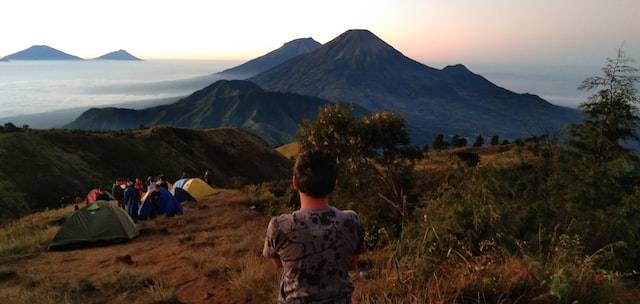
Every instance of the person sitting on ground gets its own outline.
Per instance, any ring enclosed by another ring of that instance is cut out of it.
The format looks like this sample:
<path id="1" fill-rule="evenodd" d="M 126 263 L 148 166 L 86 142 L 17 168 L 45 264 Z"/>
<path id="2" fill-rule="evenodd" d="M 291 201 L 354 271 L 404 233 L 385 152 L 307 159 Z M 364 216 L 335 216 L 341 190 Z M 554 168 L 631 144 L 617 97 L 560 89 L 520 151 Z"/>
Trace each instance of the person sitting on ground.
<path id="1" fill-rule="evenodd" d="M 135 222 L 137 222 L 137 218 L 140 200 L 138 189 L 136 189 L 133 182 L 128 182 L 127 187 L 124 192 L 124 201 L 126 205 L 126 211 Z"/>
<path id="2" fill-rule="evenodd" d="M 354 268 L 359 256 L 364 251 L 364 235 L 356 213 L 350 210 L 344 211 L 329 205 L 327 196 L 334 190 L 337 180 L 337 166 L 335 157 L 324 151 L 305 151 L 298 155 L 293 171 L 292 186 L 299 191 L 301 206 L 300 210 L 272 218 L 267 230 L 263 252 L 264 257 L 273 259 L 276 266 L 283 269 L 280 285 L 279 299 L 280 303 L 350 303 L 354 287 L 347 272 Z"/>
<path id="3" fill-rule="evenodd" d="M 156 218 L 157 216 L 163 214 L 162 210 L 159 205 L 159 201 L 160 197 L 159 192 L 154 189 L 149 195 L 149 202 L 151 205 L 151 210 L 149 218 L 152 219 Z"/>

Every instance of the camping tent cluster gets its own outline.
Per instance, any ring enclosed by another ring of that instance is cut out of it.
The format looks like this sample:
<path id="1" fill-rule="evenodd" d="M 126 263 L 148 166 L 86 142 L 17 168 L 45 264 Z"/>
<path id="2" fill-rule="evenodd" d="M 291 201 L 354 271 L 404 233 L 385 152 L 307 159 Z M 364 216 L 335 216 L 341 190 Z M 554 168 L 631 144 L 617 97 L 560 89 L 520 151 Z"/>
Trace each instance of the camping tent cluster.
<path id="1" fill-rule="evenodd" d="M 113 196 L 100 188 L 90 190 L 85 199 L 86 206 L 75 211 L 60 229 L 55 236 L 49 247 L 52 250 L 68 249 L 98 244 L 109 244 L 131 240 L 139 234 L 134 221 L 129 214 L 119 207 Z M 142 220 L 153 218 L 160 215 L 171 216 L 184 213 L 180 202 L 198 200 L 215 193 L 215 190 L 202 180 L 197 178 L 181 179 L 168 189 L 158 186 L 150 185 L 147 191 L 142 198 L 140 207 L 136 218 Z"/>

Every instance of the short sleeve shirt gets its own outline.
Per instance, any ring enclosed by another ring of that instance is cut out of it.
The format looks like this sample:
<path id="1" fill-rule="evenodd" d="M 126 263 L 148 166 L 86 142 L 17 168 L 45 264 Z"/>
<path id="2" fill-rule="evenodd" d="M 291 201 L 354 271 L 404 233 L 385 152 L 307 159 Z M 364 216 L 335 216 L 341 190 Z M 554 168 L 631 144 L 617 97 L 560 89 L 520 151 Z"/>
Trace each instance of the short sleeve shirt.
<path id="1" fill-rule="evenodd" d="M 319 209 L 302 209 L 291 214 L 280 215 L 271 219 L 267 232 L 263 253 L 266 258 L 274 258 L 279 256 L 283 266 L 283 272 L 280 287 L 280 303 L 349 303 L 354 288 L 348 274 L 354 256 L 363 252 L 364 246 L 364 236 L 356 213 L 352 211 L 343 211 L 333 207 Z"/>

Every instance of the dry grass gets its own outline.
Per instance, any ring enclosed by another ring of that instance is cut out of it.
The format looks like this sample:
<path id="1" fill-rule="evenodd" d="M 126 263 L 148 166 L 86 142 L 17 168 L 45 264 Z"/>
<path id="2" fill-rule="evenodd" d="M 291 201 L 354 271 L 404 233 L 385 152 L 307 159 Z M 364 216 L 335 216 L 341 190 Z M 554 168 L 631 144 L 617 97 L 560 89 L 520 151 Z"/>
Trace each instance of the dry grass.
<path id="1" fill-rule="evenodd" d="M 266 303 L 271 301 L 277 298 L 277 288 L 278 278 L 274 269 L 274 265 L 270 262 L 261 257 L 248 255 L 244 258 L 241 267 L 238 272 L 231 274 L 228 280 L 230 293 L 234 298 L 244 302 L 254 301 L 255 304 L 260 299 Z"/>
<path id="2" fill-rule="evenodd" d="M 51 210 L 35 213 L 10 222 L 0 227 L 0 260 L 16 256 L 37 252 L 43 250 L 53 238 L 59 227 L 65 221 L 67 216 L 72 212 L 72 207 L 67 208 Z"/>
<path id="3" fill-rule="evenodd" d="M 178 299 L 175 287 L 170 286 L 162 281 L 155 281 L 153 285 L 148 288 L 146 297 L 141 302 L 144 304 L 179 304 L 181 303 Z"/>

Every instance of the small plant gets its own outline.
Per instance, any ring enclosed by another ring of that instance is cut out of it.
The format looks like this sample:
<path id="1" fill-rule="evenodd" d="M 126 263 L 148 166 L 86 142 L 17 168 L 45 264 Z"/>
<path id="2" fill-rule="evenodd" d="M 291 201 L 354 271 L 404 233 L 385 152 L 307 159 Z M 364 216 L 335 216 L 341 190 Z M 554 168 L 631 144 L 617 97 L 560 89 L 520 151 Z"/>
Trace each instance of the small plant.
<path id="1" fill-rule="evenodd" d="M 172 287 L 162 281 L 156 280 L 152 285 L 148 287 L 147 292 L 147 297 L 144 302 L 146 304 L 181 304 L 177 296 L 175 287 Z"/>

